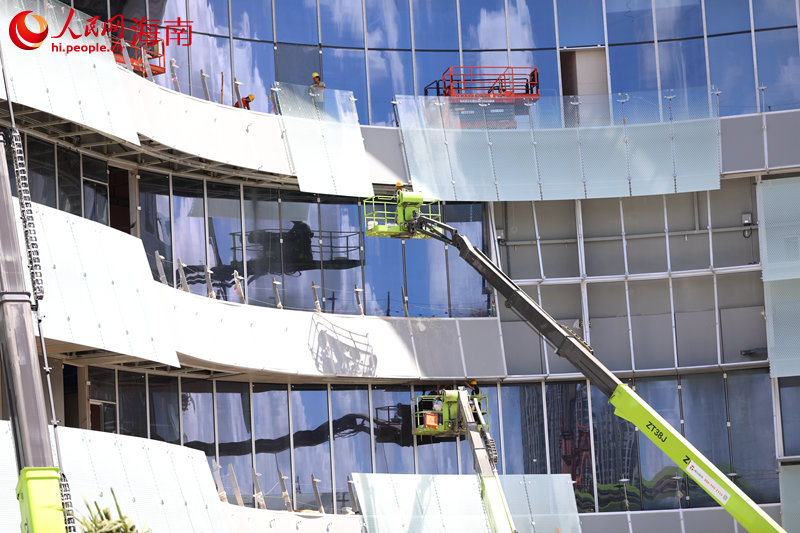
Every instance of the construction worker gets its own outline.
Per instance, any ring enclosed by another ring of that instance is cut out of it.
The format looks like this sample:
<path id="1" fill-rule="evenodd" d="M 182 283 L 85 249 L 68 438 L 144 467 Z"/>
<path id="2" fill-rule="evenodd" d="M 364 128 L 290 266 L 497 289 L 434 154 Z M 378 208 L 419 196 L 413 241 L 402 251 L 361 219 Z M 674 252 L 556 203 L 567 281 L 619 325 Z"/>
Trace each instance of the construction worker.
<path id="1" fill-rule="evenodd" d="M 313 83 L 309 85 L 308 91 L 315 106 L 320 113 L 324 112 L 324 96 L 325 82 L 321 80 L 320 74 L 313 71 L 312 76 Z"/>
<path id="2" fill-rule="evenodd" d="M 326 86 L 324 81 L 322 81 L 319 73 L 313 71 L 312 76 L 313 83 L 308 87 L 315 89 L 325 89 Z M 321 91 L 313 91 L 320 94 L 321 94 Z"/>
<path id="3" fill-rule="evenodd" d="M 249 94 L 248 96 L 242 98 L 240 102 L 235 102 L 234 107 L 250 110 L 250 103 L 254 101 L 255 98 L 253 94 Z"/>

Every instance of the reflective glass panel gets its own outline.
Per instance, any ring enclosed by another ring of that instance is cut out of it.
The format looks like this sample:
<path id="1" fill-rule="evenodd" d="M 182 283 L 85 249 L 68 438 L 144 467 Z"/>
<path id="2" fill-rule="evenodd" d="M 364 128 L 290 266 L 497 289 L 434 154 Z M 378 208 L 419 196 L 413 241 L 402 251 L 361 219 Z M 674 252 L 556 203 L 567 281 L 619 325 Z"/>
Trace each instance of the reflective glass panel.
<path id="1" fill-rule="evenodd" d="M 602 2 L 587 2 L 583 0 L 557 0 L 557 8 L 559 32 L 559 43 L 561 47 L 600 45 L 604 44 Z"/>
<path id="2" fill-rule="evenodd" d="M 773 27 L 790 26 L 797 26 L 797 21 L 795 7 L 791 1 L 775 0 L 752 0 L 754 24 L 756 30 Z"/>
<path id="3" fill-rule="evenodd" d="M 705 87 L 707 83 L 705 64 L 705 51 L 703 39 L 689 39 L 685 40 L 663 42 L 659 42 L 659 64 L 662 90 L 667 94 L 670 89 L 678 93 L 690 87 Z"/>
<path id="4" fill-rule="evenodd" d="M 87 178 L 97 182 L 108 183 L 108 178 L 107 165 L 105 161 L 91 158 L 83 155 L 82 160 L 82 174 L 83 178 Z"/>
<path id="5" fill-rule="evenodd" d="M 181 401 L 183 442 L 185 446 L 203 451 L 212 467 L 216 457 L 214 429 L 213 382 L 209 380 L 197 379 L 181 379 Z"/>
<path id="6" fill-rule="evenodd" d="M 321 66 L 321 55 L 317 46 L 306 46 L 283 44 L 277 44 L 275 53 L 276 73 L 276 80 L 281 82 L 305 85 L 311 84 L 313 80 L 311 76 L 313 72 L 321 73 L 325 79 Z"/>
<path id="7" fill-rule="evenodd" d="M 492 315 L 490 295 L 483 292 L 487 285 L 483 278 L 467 263 L 458 254 L 457 248 L 447 247 L 450 289 L 450 317 L 467 317 L 488 316 Z M 457 229 L 460 234 L 468 238 L 475 247 L 484 251 L 483 228 L 483 204 L 446 204 L 446 215 L 447 223 Z"/>
<path id="8" fill-rule="evenodd" d="M 321 27 L 322 43 L 326 46 L 336 46 L 359 47 L 363 48 L 364 44 L 362 2 L 342 2 L 338 0 L 319 0 L 319 14 Z"/>
<path id="9" fill-rule="evenodd" d="M 636 91 L 653 91 L 652 93 L 643 93 L 635 96 L 639 98 L 652 101 L 656 108 L 657 93 L 653 92 L 657 88 L 657 77 L 655 57 L 655 49 L 652 43 L 631 45 L 613 46 L 608 49 L 611 75 L 611 81 L 612 93 Z"/>
<path id="10" fill-rule="evenodd" d="M 372 473 L 372 464 L 370 438 L 369 405 L 368 391 L 366 386 L 354 386 L 352 387 L 334 387 L 331 391 L 331 403 L 333 423 L 333 441 L 336 470 L 335 486 L 337 506 L 340 510 L 344 507 L 353 507 L 347 481 L 349 476 L 352 480 L 352 473 Z"/>
<path id="11" fill-rule="evenodd" d="M 365 54 L 363 50 L 323 48 L 322 54 L 324 78 L 327 88 L 339 89 L 352 91 L 356 100 L 355 104 L 358 111 L 358 119 L 361 124 L 368 124 L 367 106 Z"/>
<path id="12" fill-rule="evenodd" d="M 411 0 L 415 42 L 416 50 L 432 49 L 431 50 L 441 49 L 458 50 L 457 4 L 455 0 L 440 0 L 433 2 L 426 0 Z M 443 70 L 452 65 L 442 66 Z"/>
<path id="13" fill-rule="evenodd" d="M 253 2 L 249 0 L 231 0 L 231 8 L 233 36 L 264 41 L 272 41 L 272 0 L 262 0 L 257 2 Z"/>
<path id="14" fill-rule="evenodd" d="M 719 373 L 685 375 L 681 377 L 684 424 L 684 435 L 699 451 L 725 474 L 730 473 L 730 452 L 726 417 L 725 416 L 725 393 L 723 376 Z M 718 506 L 715 500 L 693 480 L 689 478 L 689 492 L 692 507 Z"/>
<path id="15" fill-rule="evenodd" d="M 501 385 L 503 427 L 502 442 L 504 453 L 504 468 L 506 474 L 547 474 L 544 416 L 541 383 L 526 383 L 528 384 Z"/>
<path id="16" fill-rule="evenodd" d="M 222 467 L 221 473 L 224 485 L 227 491 L 229 501 L 235 502 L 233 484 L 229 472 L 229 465 L 232 465 L 240 491 L 246 506 L 253 506 L 253 471 L 250 408 L 250 383 L 216 381 L 217 432 L 219 444 L 219 462 Z"/>
<path id="17" fill-rule="evenodd" d="M 462 35 L 462 49 L 475 49 L 479 50 L 494 49 L 506 50 L 506 17 L 504 0 L 461 0 L 459 4 Z M 504 62 L 493 66 L 505 66 Z"/>
<path id="18" fill-rule="evenodd" d="M 88 180 L 83 180 L 84 211 L 83 216 L 90 220 L 108 225 L 108 186 Z"/>
<path id="19" fill-rule="evenodd" d="M 719 97 L 719 116 L 725 116 L 757 112 L 754 75 L 752 46 L 750 33 L 712 37 L 708 38 L 708 48 L 711 85 L 722 91 Z"/>
<path id="20" fill-rule="evenodd" d="M 800 376 L 779 378 L 779 385 L 781 412 L 781 423 L 783 434 L 783 439 L 784 455 L 789 456 L 800 456 L 800 411 L 796 408 L 800 403 Z"/>
<path id="21" fill-rule="evenodd" d="M 175 260 L 183 263 L 188 285 L 191 292 L 202 295 L 207 294 L 205 276 L 206 258 L 204 212 L 203 181 L 180 178 L 173 178 L 173 195 L 175 251 Z M 175 274 L 179 284 L 181 279 Z"/>
<path id="22" fill-rule="evenodd" d="M 501 427 L 499 415 L 499 409 L 496 384 L 479 384 L 477 393 L 482 394 L 487 396 L 488 406 L 487 430 L 495 442 L 497 448 L 498 460 L 496 467 L 499 474 L 503 472 L 503 465 L 501 447 Z M 461 436 L 459 444 L 462 464 L 461 474 L 474 474 L 474 456 L 470 446 L 465 436 Z"/>
<path id="23" fill-rule="evenodd" d="M 253 94 L 255 98 L 250 104 L 250 109 L 262 112 L 273 112 L 272 105 L 270 101 L 270 88 L 275 79 L 274 49 L 272 43 L 264 43 L 234 39 L 234 65 L 236 80 L 241 83 L 240 94 L 243 98 L 249 94 Z"/>
<path id="24" fill-rule="evenodd" d="M 188 18 L 192 21 L 192 31 L 208 33 L 218 35 L 228 35 L 228 4 L 227 0 L 203 0 L 201 1 L 193 1 L 188 2 L 189 8 Z"/>
<path id="25" fill-rule="evenodd" d="M 629 43 L 653 40 L 653 24 L 651 0 L 605 0 L 608 36 L 609 43 Z"/>
<path id="26" fill-rule="evenodd" d="M 559 81 L 557 76 L 542 74 L 558 72 L 558 52 L 554 50 L 527 50 L 525 51 L 512 51 L 510 64 L 516 66 L 533 66 L 537 68 L 540 74 L 539 81 L 539 91 L 541 96 L 555 97 L 559 95 Z M 561 127 L 560 99 L 549 98 L 540 99 L 530 113 L 535 119 L 534 128 Z M 542 118 L 542 108 L 554 110 L 555 122 Z M 525 127 L 530 126 L 526 123 Z"/>
<path id="27" fill-rule="evenodd" d="M 594 483 L 592 471 L 592 465 L 588 393 L 586 382 L 568 383 L 556 383 L 545 384 L 551 473 L 566 473 L 571 475 L 574 485 L 577 507 L 579 512 L 593 512 L 595 507 L 594 496 Z"/>
<path id="28" fill-rule="evenodd" d="M 706 21 L 707 29 L 709 36 L 717 34 L 745 31 L 749 32 L 750 28 L 749 0 L 705 0 Z"/>
<path id="29" fill-rule="evenodd" d="M 759 85 L 768 87 L 763 94 L 765 102 L 762 102 L 762 110 L 771 111 L 796 108 L 800 105 L 797 95 L 800 91 L 800 80 L 797 73 L 797 69 L 800 64 L 800 58 L 798 54 L 798 32 L 796 27 L 782 30 L 762 31 L 755 33 L 757 67 Z"/>
<path id="30" fill-rule="evenodd" d="M 325 285 L 325 311 L 335 313 L 357 314 L 358 310 L 354 290 L 355 286 L 362 287 L 361 255 L 360 250 L 361 239 L 359 213 L 359 205 L 348 202 L 346 198 L 322 197 L 321 211 L 321 254 Z"/>
<path id="31" fill-rule="evenodd" d="M 662 0 L 655 3 L 655 11 L 658 36 L 658 40 L 697 37 L 703 37 L 701 0 Z"/>
<path id="32" fill-rule="evenodd" d="M 366 314 L 384 316 L 404 316 L 402 293 L 404 278 L 402 246 L 401 240 L 397 239 L 365 237 L 364 243 L 365 249 L 364 269 L 365 273 L 365 287 L 364 297 Z"/>
<path id="33" fill-rule="evenodd" d="M 390 51 L 368 50 L 370 81 L 371 116 L 373 125 L 384 126 L 396 126 L 393 106 L 391 102 L 396 94 L 413 94 L 414 90 L 413 86 L 412 63 L 411 53 L 403 51 Z"/>
<path id="34" fill-rule="evenodd" d="M 411 49 L 411 42 L 409 4 L 408 0 L 366 0 L 367 46 L 371 48 Z"/>
<path id="35" fill-rule="evenodd" d="M 140 172 L 138 181 L 139 195 L 139 220 L 140 234 L 154 278 L 159 279 L 155 256 L 156 250 L 164 259 L 164 270 L 169 284 L 173 283 L 175 268 L 173 262 L 172 249 L 170 205 L 170 186 L 168 176 Z"/>
<path id="36" fill-rule="evenodd" d="M 111 402 L 116 402 L 116 392 L 115 371 L 109 369 L 94 367 L 88 368 L 89 390 L 89 398 L 93 400 L 99 400 Z"/>
<path id="37" fill-rule="evenodd" d="M 778 464 L 776 460 L 772 404 L 772 389 L 768 372 L 764 369 L 729 372 L 727 379 L 730 420 L 730 430 L 733 470 L 737 474 L 734 478 L 737 485 L 757 503 L 770 503 L 779 501 Z"/>
<path id="38" fill-rule="evenodd" d="M 685 474 L 648 438 L 640 438 L 639 442 L 642 482 L 642 501 L 644 510 L 677 508 L 687 506 L 681 502 L 686 494 Z M 635 388 L 636 392 L 668 422 L 675 428 L 680 428 L 680 411 L 677 381 L 675 377 L 637 378 Z"/>
<path id="39" fill-rule="evenodd" d="M 276 31 L 276 41 L 310 44 L 315 44 L 319 42 L 317 23 L 316 0 L 274 0 L 275 7 Z M 289 79 L 279 78 L 280 81 L 293 82 Z"/>
<path id="40" fill-rule="evenodd" d="M 443 244 L 433 239 L 410 239 L 405 241 L 405 257 L 407 268 L 411 268 L 411 274 L 407 276 L 407 291 L 409 317 L 449 317 L 448 289 L 447 284 L 447 255 Z M 419 272 L 415 265 L 426 265 L 426 271 Z"/>
<path id="41" fill-rule="evenodd" d="M 214 182 L 207 182 L 207 217 L 209 244 L 208 249 L 209 265 L 212 270 L 212 284 L 218 299 L 239 302 L 239 294 L 235 291 L 234 270 L 243 275 L 241 212 L 240 187 L 236 185 L 231 185 Z"/>
<path id="42" fill-rule="evenodd" d="M 614 414 L 614 407 L 608 402 L 608 397 L 593 385 L 591 389 L 592 401 L 592 411 L 595 445 L 598 503 L 599 511 L 632 511 L 641 510 L 641 475 L 638 450 L 638 436 L 635 426 Z"/>
<path id="43" fill-rule="evenodd" d="M 118 371 L 118 386 L 119 424 L 120 434 L 147 438 L 147 419 L 145 374 Z"/>
<path id="44" fill-rule="evenodd" d="M 319 479 L 318 487 L 326 512 L 331 513 L 333 504 L 331 478 L 330 445 L 327 390 L 323 387 L 293 385 L 291 393 L 295 473 L 295 506 L 296 510 L 311 509 L 318 509 L 313 490 L 312 477 Z"/>
<path id="45" fill-rule="evenodd" d="M 510 48 L 536 48 L 555 47 L 555 30 L 553 6 L 553 2 L 540 2 L 532 0 L 508 0 L 508 24 L 510 44 Z M 526 64 L 511 62 L 514 66 Z"/>
<path id="46" fill-rule="evenodd" d="M 283 193 L 282 198 L 281 210 L 282 214 L 281 230 L 283 237 L 283 263 L 284 267 L 283 302 L 285 307 L 296 309 L 315 310 L 312 284 L 322 287 L 318 205 L 315 196 L 298 193 Z M 320 302 L 322 298 L 321 289 L 317 289 Z"/>
<path id="47" fill-rule="evenodd" d="M 272 280 L 282 281 L 279 207 L 277 191 L 262 188 L 244 187 L 244 205 L 245 237 L 243 245 L 246 251 L 247 267 L 247 289 L 248 303 L 252 305 L 269 306 L 276 306 Z"/>
<path id="48" fill-rule="evenodd" d="M 232 95 L 232 85 L 230 47 L 230 40 L 226 37 L 216 37 L 193 33 L 192 44 L 189 48 L 192 55 L 192 95 L 201 99 L 206 99 L 200 69 L 208 76 L 205 81 L 208 88 L 210 101 L 230 105 L 235 99 Z"/>
<path id="49" fill-rule="evenodd" d="M 30 192 L 32 201 L 54 208 L 56 207 L 55 153 L 53 145 L 27 136 L 27 148 L 26 157 L 27 161 Z"/>
<path id="50" fill-rule="evenodd" d="M 460 62 L 458 52 L 424 52 L 416 51 L 415 54 L 417 82 L 417 92 L 421 97 L 424 93 L 424 88 L 428 85 L 442 79 L 443 73 L 452 66 L 457 66 Z M 435 88 L 429 95 L 434 96 L 437 94 Z"/>
<path id="51" fill-rule="evenodd" d="M 176 378 L 164 376 L 149 375 L 148 380 L 150 419 L 150 438 L 178 445 L 181 441 L 180 433 L 178 383 Z"/>
<path id="52" fill-rule="evenodd" d="M 373 421 L 375 440 L 375 464 L 376 473 L 391 473 L 414 474 L 413 437 L 411 427 L 410 389 L 407 387 L 393 386 L 372 387 Z"/>
<path id="53" fill-rule="evenodd" d="M 254 431 L 255 441 L 257 481 L 268 509 L 286 509 L 281 493 L 279 473 L 287 477 L 285 481 L 289 494 L 291 494 L 293 477 L 291 469 L 290 455 L 288 390 L 286 385 L 272 385 L 255 383 L 253 389 Z"/>
<path id="54" fill-rule="evenodd" d="M 58 174 L 58 183 L 59 209 L 78 216 L 82 214 L 81 200 L 80 155 L 76 152 L 69 151 L 58 146 L 57 154 Z"/>

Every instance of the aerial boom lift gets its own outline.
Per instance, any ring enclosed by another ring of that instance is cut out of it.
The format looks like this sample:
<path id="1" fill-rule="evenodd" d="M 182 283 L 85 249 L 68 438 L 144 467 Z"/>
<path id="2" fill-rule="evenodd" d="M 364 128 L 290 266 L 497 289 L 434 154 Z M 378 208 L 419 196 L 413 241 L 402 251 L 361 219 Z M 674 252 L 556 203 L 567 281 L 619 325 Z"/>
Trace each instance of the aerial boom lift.
<path id="1" fill-rule="evenodd" d="M 442 222 L 437 201 L 423 200 L 422 195 L 399 189 L 394 197 L 376 197 L 365 202 L 366 206 L 383 205 L 384 209 L 366 212 L 366 234 L 399 238 L 433 238 L 458 249 L 460 256 L 506 299 L 505 305 L 517 313 L 555 348 L 557 354 L 571 363 L 609 398 L 609 402 L 615 406 L 615 414 L 633 424 L 684 471 L 748 531 L 787 533 L 732 481 L 627 385 L 623 383 L 595 357 L 592 349 L 575 332 L 561 325 L 503 272 L 481 251 L 473 246 L 468 239 L 454 228 Z M 390 212 L 386 207 L 392 200 L 397 207 L 393 218 L 384 214 Z"/>

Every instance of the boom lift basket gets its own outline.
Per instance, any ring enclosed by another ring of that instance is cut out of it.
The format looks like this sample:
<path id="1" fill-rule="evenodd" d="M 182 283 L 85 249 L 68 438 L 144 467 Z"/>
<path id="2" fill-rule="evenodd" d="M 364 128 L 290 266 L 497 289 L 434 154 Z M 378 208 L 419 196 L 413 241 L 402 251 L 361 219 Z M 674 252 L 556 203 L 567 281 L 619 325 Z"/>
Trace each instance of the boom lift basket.
<path id="1" fill-rule="evenodd" d="M 458 414 L 458 390 L 444 390 L 443 394 L 418 396 L 414 398 L 414 419 L 413 434 L 439 437 L 458 436 L 466 434 L 467 430 L 466 426 L 459 423 Z M 470 406 L 477 398 L 484 421 L 488 419 L 488 395 L 473 394 L 469 396 Z M 478 424 L 478 430 L 488 429 L 488 422 L 485 426 Z M 474 418 L 477 422 L 479 418 L 473 409 Z"/>
<path id="2" fill-rule="evenodd" d="M 421 194 L 407 191 L 399 191 L 393 196 L 375 196 L 364 200 L 365 215 L 364 215 L 366 235 L 375 237 L 414 238 L 431 238 L 421 233 L 409 231 L 408 222 L 412 220 L 416 213 L 438 221 L 442 221 L 442 209 L 440 200 L 425 200 Z"/>

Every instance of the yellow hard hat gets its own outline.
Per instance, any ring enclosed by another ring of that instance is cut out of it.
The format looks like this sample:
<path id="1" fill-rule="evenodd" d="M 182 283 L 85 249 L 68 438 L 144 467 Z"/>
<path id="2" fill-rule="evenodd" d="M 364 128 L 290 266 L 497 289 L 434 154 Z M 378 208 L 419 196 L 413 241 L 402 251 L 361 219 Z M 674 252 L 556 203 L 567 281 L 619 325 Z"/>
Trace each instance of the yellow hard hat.
<path id="1" fill-rule="evenodd" d="M 319 73 L 315 72 L 312 73 L 312 78 L 320 77 Z"/>
<path id="2" fill-rule="evenodd" d="M 473 379 L 471 380 L 470 380 L 469 384 L 472 385 L 477 385 L 477 381 Z"/>
<path id="3" fill-rule="evenodd" d="M 249 94 L 247 98 L 248 98 L 248 100 L 252 102 L 253 100 L 254 102 L 254 98 L 255 98 L 253 94 Z"/>

